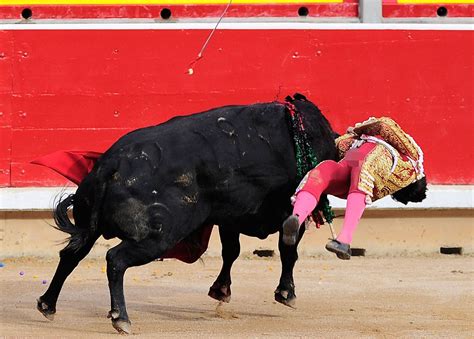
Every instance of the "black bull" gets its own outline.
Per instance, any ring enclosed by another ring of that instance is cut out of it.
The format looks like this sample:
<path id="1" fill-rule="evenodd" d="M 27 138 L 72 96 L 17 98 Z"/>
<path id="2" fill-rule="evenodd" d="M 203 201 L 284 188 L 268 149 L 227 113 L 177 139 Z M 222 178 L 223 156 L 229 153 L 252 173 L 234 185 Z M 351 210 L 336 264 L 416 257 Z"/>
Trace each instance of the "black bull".
<path id="1" fill-rule="evenodd" d="M 210 225 L 218 225 L 222 248 L 223 265 L 220 273 L 210 290 L 209 295 L 217 300 L 230 301 L 231 268 L 240 251 L 239 233 L 263 239 L 280 230 L 279 246 L 282 269 L 280 281 L 275 293 L 275 300 L 292 307 L 296 298 L 293 279 L 293 268 L 297 258 L 297 246 L 286 246 L 281 239 L 281 224 L 291 212 L 290 198 L 298 183 L 295 149 L 288 108 L 279 102 L 241 106 L 227 106 L 184 117 L 177 117 L 159 125 L 136 130 L 122 137 L 100 157 L 92 170 L 80 184 L 76 192 L 59 203 L 55 212 L 57 228 L 71 235 L 68 245 L 60 252 L 60 262 L 48 290 L 38 301 L 38 309 L 51 320 L 56 310 L 56 302 L 65 279 L 88 253 L 100 235 L 107 239 L 118 237 L 123 241 L 107 252 L 107 274 L 110 292 L 112 325 L 120 332 L 130 333 L 130 322 L 127 314 L 123 291 L 123 277 L 127 268 L 146 264 L 162 256 L 182 239 L 192 238 L 195 233 Z M 316 106 L 301 95 L 295 95 L 295 100 L 290 99 L 298 111 L 302 113 L 304 127 L 310 144 L 319 160 L 336 158 L 334 135 L 329 123 Z M 69 221 L 66 211 L 69 206 L 73 206 L 74 224 Z"/>

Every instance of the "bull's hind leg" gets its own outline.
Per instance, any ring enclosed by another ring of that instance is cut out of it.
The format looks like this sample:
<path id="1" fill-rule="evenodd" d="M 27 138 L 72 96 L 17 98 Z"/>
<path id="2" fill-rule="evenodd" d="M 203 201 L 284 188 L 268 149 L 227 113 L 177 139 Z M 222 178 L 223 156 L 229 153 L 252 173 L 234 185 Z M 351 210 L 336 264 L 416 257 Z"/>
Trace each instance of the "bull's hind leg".
<path id="1" fill-rule="evenodd" d="M 239 233 L 228 229 L 227 227 L 220 226 L 219 231 L 222 247 L 222 252 L 223 264 L 219 275 L 216 280 L 210 288 L 208 295 L 213 298 L 220 301 L 229 302 L 231 298 L 231 291 L 230 287 L 231 283 L 231 268 L 234 262 L 240 254 L 240 250 Z"/>
<path id="2" fill-rule="evenodd" d="M 125 271 L 130 267 L 144 265 L 162 256 L 166 249 L 162 242 L 153 238 L 147 238 L 140 242 L 128 241 L 124 241 L 108 251 L 106 256 L 107 262 L 107 274 L 109 283 L 109 287 L 111 299 L 111 310 L 108 317 L 112 319 L 112 325 L 121 334 L 131 334 L 131 324 L 127 313 L 123 289 L 123 280 Z"/>
<path id="3" fill-rule="evenodd" d="M 282 271 L 279 284 L 275 292 L 275 300 L 287 306 L 294 307 L 296 302 L 295 287 L 293 277 L 293 272 L 294 266 L 298 258 L 297 248 L 298 244 L 302 237 L 305 231 L 305 227 L 300 227 L 298 239 L 295 245 L 286 245 L 282 239 L 284 233 L 280 230 L 279 245 L 280 257 L 282 264 Z"/>
<path id="4" fill-rule="evenodd" d="M 91 236 L 89 240 L 79 249 L 76 251 L 69 249 L 64 249 L 60 251 L 60 261 L 52 280 L 47 290 L 37 301 L 37 309 L 48 319 L 53 321 L 56 310 L 56 304 L 61 290 L 64 283 L 67 278 L 77 266 L 82 259 L 88 254 L 98 237 L 99 236 Z"/>

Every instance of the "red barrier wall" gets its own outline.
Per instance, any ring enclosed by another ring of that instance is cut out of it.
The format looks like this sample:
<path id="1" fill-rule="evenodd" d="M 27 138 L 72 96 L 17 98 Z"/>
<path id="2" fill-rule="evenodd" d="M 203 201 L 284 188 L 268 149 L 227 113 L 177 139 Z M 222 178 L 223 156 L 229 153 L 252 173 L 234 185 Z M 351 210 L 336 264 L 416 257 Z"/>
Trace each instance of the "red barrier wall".
<path id="1" fill-rule="evenodd" d="M 116 5 L 106 4 L 62 5 L 40 4 L 24 6 L 4 6 L 0 5 L 0 18 L 9 19 L 21 19 L 24 8 L 30 8 L 32 19 L 104 19 L 117 18 L 138 19 L 138 18 L 171 20 L 188 18 L 221 17 L 227 5 L 228 0 L 218 4 L 201 4 L 193 3 L 187 5 L 175 4 L 171 1 L 167 4 L 132 5 L 128 4 Z M 288 18 L 307 17 L 336 17 L 343 18 L 358 17 L 358 0 L 344 0 L 340 2 L 328 1 L 324 3 L 300 3 L 294 0 L 290 0 L 286 3 L 263 3 L 257 0 L 251 0 L 244 4 L 232 4 L 225 13 L 225 17 L 243 18 L 252 17 L 284 17 Z M 168 10 L 167 16 L 163 15 L 162 9 Z"/>
<path id="2" fill-rule="evenodd" d="M 437 1 L 427 0 L 382 0 L 382 13 L 384 18 L 427 18 L 446 17 L 455 18 L 472 17 L 474 13 L 474 6 L 472 0 L 457 0 L 445 1 L 441 0 Z"/>
<path id="3" fill-rule="evenodd" d="M 418 141 L 425 153 L 427 175 L 431 183 L 446 184 L 470 184 L 474 183 L 471 137 L 473 122 L 472 89 L 473 69 L 473 31 L 373 30 L 218 30 L 212 39 L 201 60 L 194 67 L 194 75 L 187 74 L 188 65 L 194 60 L 209 32 L 205 30 L 17 30 L 0 32 L 0 186 L 47 186 L 64 184 L 64 180 L 51 171 L 28 163 L 34 158 L 61 149 L 95 150 L 103 151 L 118 137 L 131 129 L 162 122 L 176 115 L 191 113 L 221 105 L 249 103 L 282 99 L 289 94 L 301 92 L 318 105 L 338 132 L 343 132 L 347 126 L 371 116 L 391 115 Z"/>
<path id="4" fill-rule="evenodd" d="M 102 0 L 69 1 L 45 0 L 37 0 L 33 2 L 9 0 L 4 4 L 0 3 L 0 19 L 17 20 L 27 18 L 36 20 L 47 19 L 105 19 L 118 18 L 137 19 L 174 20 L 196 18 L 220 17 L 226 8 L 229 1 L 211 1 L 207 3 L 197 0 L 181 1 L 167 1 L 149 2 L 145 5 L 133 4 L 133 1 L 118 1 L 113 2 Z M 278 18 L 358 18 L 359 0 L 347 0 L 307 1 L 289 0 L 282 2 L 274 2 L 254 0 L 240 2 L 234 1 L 225 12 L 225 18 L 246 18 L 250 17 L 259 18 L 269 17 Z M 382 12 L 384 18 L 430 18 L 443 17 L 456 18 L 473 17 L 474 7 L 472 0 L 443 1 L 419 0 L 382 0 Z M 375 5 L 375 1 L 366 1 L 366 5 Z"/>

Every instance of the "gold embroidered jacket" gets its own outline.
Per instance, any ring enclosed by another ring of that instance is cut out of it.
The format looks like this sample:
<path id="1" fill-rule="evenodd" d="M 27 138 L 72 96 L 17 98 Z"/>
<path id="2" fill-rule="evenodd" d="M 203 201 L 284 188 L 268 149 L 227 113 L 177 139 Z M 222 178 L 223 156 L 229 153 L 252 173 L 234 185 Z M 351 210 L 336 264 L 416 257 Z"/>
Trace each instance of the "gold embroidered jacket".
<path id="1" fill-rule="evenodd" d="M 386 117 L 376 118 L 372 117 L 365 121 L 349 128 L 345 134 L 336 139 L 336 145 L 338 149 L 341 160 L 348 150 L 357 146 L 364 142 L 373 142 L 377 144 L 372 151 L 367 154 L 362 164 L 361 172 L 359 178 L 358 188 L 367 194 L 367 202 L 375 201 L 385 196 L 392 194 L 424 176 L 423 161 L 423 153 L 412 137 L 405 133 L 396 122 L 391 119 Z"/>

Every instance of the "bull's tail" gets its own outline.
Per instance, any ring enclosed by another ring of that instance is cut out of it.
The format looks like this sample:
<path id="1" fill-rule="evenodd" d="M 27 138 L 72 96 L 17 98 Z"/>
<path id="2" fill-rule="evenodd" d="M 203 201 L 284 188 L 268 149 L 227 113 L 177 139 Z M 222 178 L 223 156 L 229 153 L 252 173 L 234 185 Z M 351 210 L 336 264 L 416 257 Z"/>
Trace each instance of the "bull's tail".
<path id="1" fill-rule="evenodd" d="M 53 214 L 56 225 L 55 228 L 61 231 L 69 234 L 71 236 L 64 242 L 68 241 L 68 245 L 62 251 L 69 252 L 76 252 L 82 248 L 87 244 L 90 237 L 90 231 L 86 228 L 80 228 L 73 224 L 69 218 L 68 214 L 68 210 L 73 206 L 74 202 L 74 193 L 69 195 L 61 198 L 57 204 Z"/>

